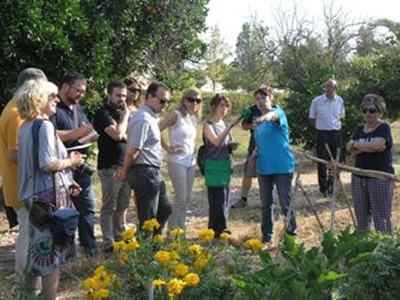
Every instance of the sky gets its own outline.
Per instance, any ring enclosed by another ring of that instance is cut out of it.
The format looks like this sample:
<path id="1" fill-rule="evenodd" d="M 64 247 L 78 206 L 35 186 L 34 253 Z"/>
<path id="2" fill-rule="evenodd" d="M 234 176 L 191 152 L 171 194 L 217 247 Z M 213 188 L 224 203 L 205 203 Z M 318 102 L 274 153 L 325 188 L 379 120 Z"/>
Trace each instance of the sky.
<path id="1" fill-rule="evenodd" d="M 242 24 L 248 21 L 256 12 L 258 20 L 263 20 L 264 24 L 273 27 L 275 23 L 274 20 L 275 11 L 279 8 L 283 9 L 288 12 L 293 11 L 294 3 L 296 3 L 301 16 L 305 16 L 316 24 L 321 22 L 323 14 L 323 5 L 328 1 L 320 0 L 210 0 L 208 7 L 209 9 L 207 20 L 208 29 L 216 24 L 220 29 L 222 36 L 234 52 L 237 35 L 241 32 Z M 375 18 L 386 18 L 400 23 L 400 0 L 334 0 L 334 8 L 342 8 L 352 16 L 356 20 Z M 206 40 L 208 35 L 205 34 Z"/>

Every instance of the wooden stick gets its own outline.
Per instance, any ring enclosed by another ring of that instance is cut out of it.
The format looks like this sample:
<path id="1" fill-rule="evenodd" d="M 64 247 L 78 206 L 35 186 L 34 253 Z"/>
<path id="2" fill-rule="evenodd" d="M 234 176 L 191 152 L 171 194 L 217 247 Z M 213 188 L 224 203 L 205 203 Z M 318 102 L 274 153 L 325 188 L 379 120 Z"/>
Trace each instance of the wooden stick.
<path id="1" fill-rule="evenodd" d="M 348 166 L 341 163 L 336 163 L 336 167 L 340 170 L 353 173 L 362 176 L 377 178 L 385 179 L 389 179 L 398 182 L 400 182 L 400 177 L 393 174 L 380 171 L 364 169 Z M 299 155 L 303 155 L 308 158 L 315 162 L 322 163 L 328 165 L 329 168 L 333 168 L 332 163 L 330 162 L 311 155 L 310 151 L 301 152 L 293 149 L 290 150 L 294 153 L 295 153 Z"/>
<path id="2" fill-rule="evenodd" d="M 328 144 L 326 142 L 325 147 L 330 157 L 330 159 L 333 164 L 332 172 L 333 180 L 333 195 L 331 205 L 331 216 L 330 229 L 333 230 L 336 222 L 335 214 L 336 212 L 336 205 L 338 193 L 337 185 L 337 181 L 340 175 L 337 166 L 338 162 L 339 164 L 340 154 L 340 148 L 337 148 L 336 157 L 334 161 L 333 155 L 330 149 Z"/>
<path id="3" fill-rule="evenodd" d="M 302 185 L 300 179 L 298 185 L 307 201 L 310 206 L 311 207 L 314 214 L 316 218 L 318 224 L 321 230 L 322 234 L 324 234 L 324 228 L 318 216 L 318 214 L 313 204 L 307 194 Z"/>
<path id="4" fill-rule="evenodd" d="M 353 212 L 348 198 L 342 182 L 339 177 L 339 185 L 343 193 L 344 197 L 346 203 L 352 219 L 354 225 L 356 228 L 356 222 L 355 217 Z"/>

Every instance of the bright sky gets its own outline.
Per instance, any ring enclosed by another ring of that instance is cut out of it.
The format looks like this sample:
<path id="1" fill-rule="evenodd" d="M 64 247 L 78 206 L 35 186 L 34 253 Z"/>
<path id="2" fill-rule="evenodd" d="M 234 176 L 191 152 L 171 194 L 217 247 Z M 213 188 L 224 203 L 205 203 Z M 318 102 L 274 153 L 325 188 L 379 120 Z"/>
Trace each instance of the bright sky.
<path id="1" fill-rule="evenodd" d="M 256 12 L 258 19 L 264 21 L 266 25 L 273 27 L 274 23 L 274 15 L 273 11 L 279 8 L 285 8 L 288 12 L 293 11 L 294 3 L 298 3 L 299 16 L 305 16 L 316 24 L 323 19 L 323 7 L 326 1 L 322 0 L 210 0 L 209 5 L 209 11 L 207 19 L 207 25 L 209 28 L 217 24 L 221 31 L 222 35 L 232 50 L 234 50 L 237 36 L 241 32 L 242 24 L 250 20 L 250 17 Z M 400 0 L 336 0 L 333 7 L 337 9 L 341 7 L 357 20 L 368 18 L 386 18 L 400 23 Z"/>

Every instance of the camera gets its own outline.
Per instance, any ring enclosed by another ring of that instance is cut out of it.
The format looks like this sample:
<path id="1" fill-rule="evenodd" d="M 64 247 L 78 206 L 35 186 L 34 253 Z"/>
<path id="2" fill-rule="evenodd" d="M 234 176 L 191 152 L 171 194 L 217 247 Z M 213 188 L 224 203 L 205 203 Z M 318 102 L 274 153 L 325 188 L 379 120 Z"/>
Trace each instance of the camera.
<path id="1" fill-rule="evenodd" d="M 89 164 L 85 162 L 76 169 L 76 173 L 77 172 L 80 174 L 84 174 L 88 176 L 92 176 L 96 170 L 95 167 L 94 167 Z"/>

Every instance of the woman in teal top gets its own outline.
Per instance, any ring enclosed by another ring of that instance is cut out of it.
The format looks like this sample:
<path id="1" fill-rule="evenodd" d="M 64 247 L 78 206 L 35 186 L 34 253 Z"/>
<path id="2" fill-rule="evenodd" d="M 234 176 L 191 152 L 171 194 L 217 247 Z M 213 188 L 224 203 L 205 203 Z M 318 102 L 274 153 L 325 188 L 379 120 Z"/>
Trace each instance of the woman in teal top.
<path id="1" fill-rule="evenodd" d="M 297 228 L 294 211 L 291 206 L 292 190 L 292 183 L 294 168 L 294 158 L 290 150 L 289 133 L 289 129 L 286 116 L 284 112 L 280 107 L 273 105 L 272 98 L 272 93 L 270 88 L 261 88 L 254 92 L 254 96 L 261 109 L 263 115 L 256 120 L 255 130 L 255 134 L 257 161 L 257 170 L 262 206 L 262 241 L 265 243 L 273 243 L 273 237 L 274 208 L 273 193 L 273 186 L 276 185 L 279 201 L 286 220 L 285 224 L 287 234 L 296 235 Z"/>

